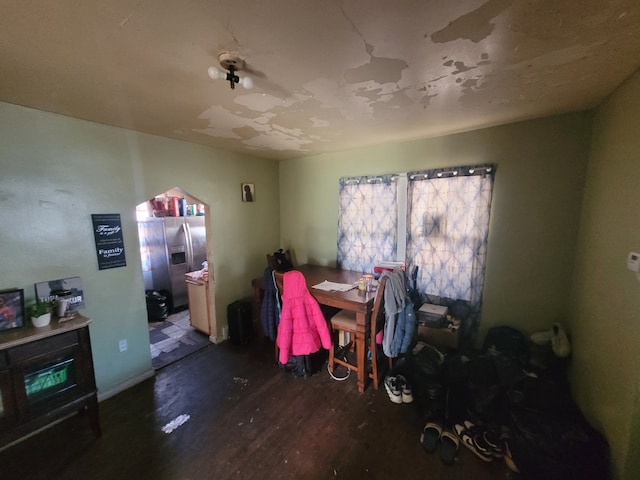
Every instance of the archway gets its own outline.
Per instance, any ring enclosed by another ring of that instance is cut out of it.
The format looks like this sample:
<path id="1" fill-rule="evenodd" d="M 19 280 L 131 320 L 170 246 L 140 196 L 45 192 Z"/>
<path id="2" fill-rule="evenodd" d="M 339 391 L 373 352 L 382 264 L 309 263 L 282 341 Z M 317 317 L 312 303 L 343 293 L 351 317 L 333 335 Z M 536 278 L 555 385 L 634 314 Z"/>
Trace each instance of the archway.
<path id="1" fill-rule="evenodd" d="M 213 302 L 213 287 L 209 287 L 207 235 L 209 207 L 203 201 L 177 187 L 157 195 L 136 207 L 143 279 L 147 306 L 152 362 L 154 369 L 161 368 L 209 344 L 215 332 L 215 306 Z"/>

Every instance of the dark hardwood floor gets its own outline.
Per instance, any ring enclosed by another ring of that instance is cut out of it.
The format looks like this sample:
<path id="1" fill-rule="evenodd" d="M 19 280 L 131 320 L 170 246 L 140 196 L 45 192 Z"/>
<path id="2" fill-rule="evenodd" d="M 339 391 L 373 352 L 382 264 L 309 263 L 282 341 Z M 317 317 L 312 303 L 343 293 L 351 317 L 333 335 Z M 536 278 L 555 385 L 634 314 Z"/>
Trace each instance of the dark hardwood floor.
<path id="1" fill-rule="evenodd" d="M 462 446 L 453 465 L 443 465 L 438 453 L 426 453 L 419 441 L 423 420 L 414 404 L 392 404 L 383 387 L 377 392 L 370 385 L 363 395 L 358 393 L 354 375 L 343 383 L 331 379 L 325 367 L 307 379 L 296 379 L 273 364 L 273 348 L 264 342 L 255 341 L 249 345 L 239 346 L 228 343 L 209 346 L 156 372 L 156 376 L 99 404 L 103 436 L 95 439 L 85 417 L 75 416 L 0 452 L 0 476 L 3 480 L 58 479 L 178 479 L 191 480 L 214 479 L 465 479 L 491 479 L 516 478 L 500 459 L 485 464 Z M 182 415 L 188 415 L 190 419 L 170 433 L 164 433 L 162 427 Z"/>

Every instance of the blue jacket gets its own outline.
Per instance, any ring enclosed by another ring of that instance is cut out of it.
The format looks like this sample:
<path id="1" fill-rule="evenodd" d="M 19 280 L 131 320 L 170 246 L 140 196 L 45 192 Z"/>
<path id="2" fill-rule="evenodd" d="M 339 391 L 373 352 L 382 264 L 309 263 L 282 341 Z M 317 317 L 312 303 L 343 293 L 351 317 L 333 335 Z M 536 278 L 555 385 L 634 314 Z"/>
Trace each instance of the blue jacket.
<path id="1" fill-rule="evenodd" d="M 280 307 L 278 293 L 273 276 L 273 270 L 270 268 L 266 268 L 264 272 L 264 295 L 261 306 L 260 316 L 263 329 L 266 336 L 273 341 L 275 341 L 277 335 L 277 331 L 280 315 Z"/>
<path id="2" fill-rule="evenodd" d="M 415 334 L 417 327 L 417 321 L 413 305 L 410 298 L 407 293 L 405 281 L 406 277 L 403 269 L 396 269 L 392 272 L 385 272 L 382 274 L 388 277 L 384 293 L 385 307 L 385 322 L 383 344 L 383 350 L 386 356 L 391 358 L 395 358 L 407 352 Z"/>

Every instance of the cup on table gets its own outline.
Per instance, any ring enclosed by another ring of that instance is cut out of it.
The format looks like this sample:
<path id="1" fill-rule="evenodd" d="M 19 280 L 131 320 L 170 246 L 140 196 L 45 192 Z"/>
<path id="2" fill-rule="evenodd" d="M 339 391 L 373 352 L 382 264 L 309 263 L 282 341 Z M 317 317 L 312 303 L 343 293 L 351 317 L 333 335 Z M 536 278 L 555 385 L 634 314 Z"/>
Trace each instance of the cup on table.
<path id="1" fill-rule="evenodd" d="M 367 292 L 371 292 L 373 288 L 373 275 L 369 274 L 365 274 L 364 276 L 363 274 L 364 290 Z"/>
<path id="2" fill-rule="evenodd" d="M 57 315 L 59 318 L 63 318 L 66 314 L 69 303 L 69 299 L 66 299 L 61 298 L 57 299 L 57 306 L 56 304 L 57 310 Z"/>

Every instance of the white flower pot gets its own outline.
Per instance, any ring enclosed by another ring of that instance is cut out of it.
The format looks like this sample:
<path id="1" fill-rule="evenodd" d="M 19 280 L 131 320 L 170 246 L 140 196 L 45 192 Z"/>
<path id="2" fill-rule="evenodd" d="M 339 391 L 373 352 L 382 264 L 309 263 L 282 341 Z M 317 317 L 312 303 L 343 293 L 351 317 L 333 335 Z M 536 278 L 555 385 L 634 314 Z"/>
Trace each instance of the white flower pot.
<path id="1" fill-rule="evenodd" d="M 46 326 L 50 323 L 51 317 L 51 313 L 47 313 L 37 317 L 32 317 L 31 320 L 34 327 L 42 327 Z"/>

